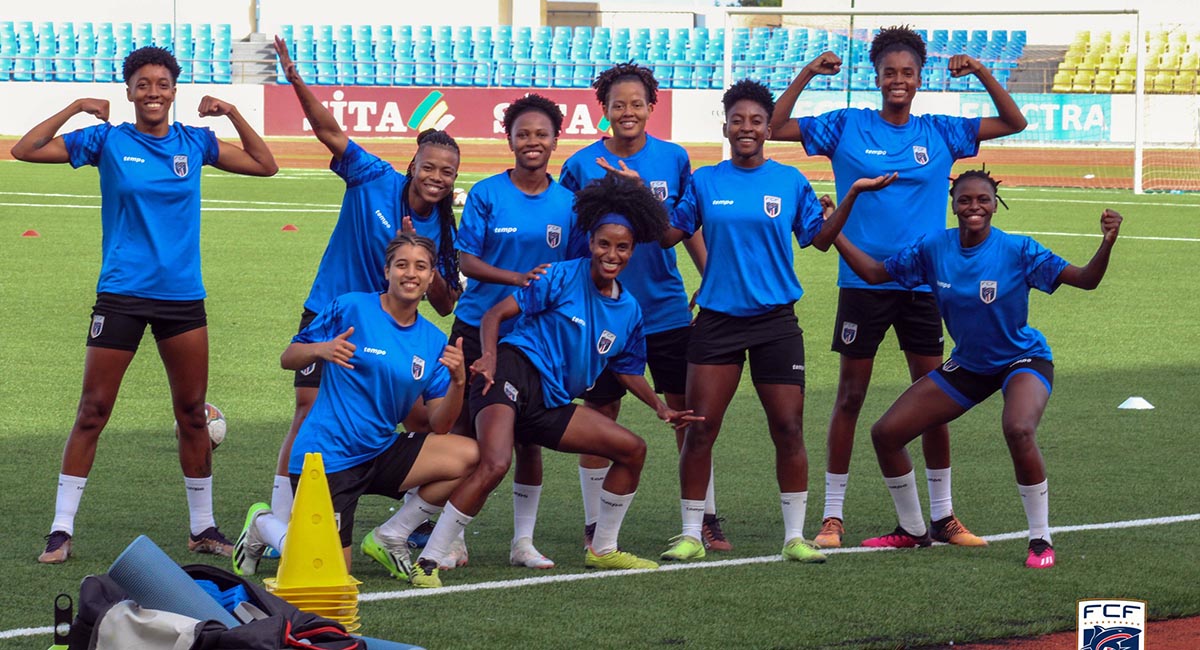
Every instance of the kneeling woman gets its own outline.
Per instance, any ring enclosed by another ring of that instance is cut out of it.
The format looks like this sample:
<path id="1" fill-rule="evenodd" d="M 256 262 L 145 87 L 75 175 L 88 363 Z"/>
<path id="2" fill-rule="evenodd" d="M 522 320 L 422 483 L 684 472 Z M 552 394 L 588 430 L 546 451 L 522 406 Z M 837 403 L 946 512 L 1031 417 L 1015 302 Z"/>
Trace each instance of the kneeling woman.
<path id="1" fill-rule="evenodd" d="M 665 209 L 648 189 L 610 175 L 581 189 L 575 199 L 578 228 L 589 233 L 590 257 L 553 264 L 545 276 L 492 307 L 481 320 L 482 357 L 470 368 L 474 374 L 470 402 L 480 448 L 480 465 L 453 493 L 414 569 L 412 584 L 421 587 L 441 586 L 436 567 L 451 543 L 473 518 L 508 471 L 515 441 L 562 451 L 600 456 L 613 461 L 602 490 L 603 509 L 584 564 L 593 569 L 653 569 L 657 564 L 617 549 L 619 529 L 637 488 L 647 446 L 641 438 L 595 410 L 572 404 L 608 366 L 628 390 L 654 409 L 659 418 L 680 428 L 694 419 L 688 411 L 674 411 L 658 398 L 644 377 L 645 348 L 640 307 L 615 279 L 628 263 L 636 243 L 657 241 L 667 224 Z M 497 346 L 500 323 L 520 315 L 514 330 Z"/>
<path id="2" fill-rule="evenodd" d="M 293 341 L 280 358 L 284 369 L 298 369 L 320 360 L 326 362 L 325 373 L 313 408 L 303 423 L 292 447 L 288 470 L 294 485 L 298 480 L 306 452 L 322 453 L 347 565 L 357 503 L 362 494 L 377 494 L 400 500 L 410 488 L 421 488 L 393 517 L 367 535 L 361 546 L 367 555 L 383 564 L 394 577 L 407 580 L 411 568 L 406 540 L 411 529 L 439 510 L 453 490 L 475 467 L 478 457 L 476 442 L 462 436 L 434 435 L 447 432 L 460 413 L 465 375 L 461 339 L 452 346 L 441 331 L 418 313 L 418 306 L 434 277 L 437 254 L 433 240 L 403 231 L 387 245 L 385 274 L 389 288 L 383 293 L 349 293 L 336 298 Z M 247 516 L 247 525 L 235 546 L 234 567 L 239 574 L 253 574 L 266 545 L 281 549 L 286 529 L 260 514 L 270 511 L 265 504 L 255 504 Z M 396 433 L 396 429 L 419 398 L 425 399 L 432 433 Z"/>

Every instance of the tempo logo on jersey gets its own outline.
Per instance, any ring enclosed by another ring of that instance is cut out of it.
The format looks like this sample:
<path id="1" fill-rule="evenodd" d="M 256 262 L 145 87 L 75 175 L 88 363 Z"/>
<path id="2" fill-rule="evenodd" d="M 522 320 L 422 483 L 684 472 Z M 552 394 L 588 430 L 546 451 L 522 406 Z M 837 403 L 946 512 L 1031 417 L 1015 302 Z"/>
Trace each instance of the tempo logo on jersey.
<path id="1" fill-rule="evenodd" d="M 1146 601 L 1105 599 L 1077 600 L 1077 647 L 1081 650 L 1140 650 L 1145 647 L 1144 640 Z"/>
<path id="2" fill-rule="evenodd" d="M 550 248 L 557 248 L 561 242 L 562 230 L 561 226 L 551 224 L 547 224 L 546 241 Z"/>
<path id="3" fill-rule="evenodd" d="M 650 188 L 654 196 L 660 201 L 665 201 L 668 197 L 668 186 L 666 181 L 658 180 L 652 180 L 650 183 Z"/>
<path id="4" fill-rule="evenodd" d="M 763 197 L 764 202 L 763 207 L 766 214 L 771 218 L 775 218 L 780 214 L 782 201 L 780 197 L 767 195 Z"/>
<path id="5" fill-rule="evenodd" d="M 413 379 L 418 380 L 422 379 L 425 371 L 425 360 L 418 356 L 414 355 L 412 359 L 411 371 Z"/>
<path id="6" fill-rule="evenodd" d="M 851 344 L 856 340 L 858 325 L 855 323 L 844 321 L 842 325 L 841 336 L 841 340 L 846 344 Z"/>
<path id="7" fill-rule="evenodd" d="M 986 304 L 991 304 L 996 298 L 998 286 L 997 281 L 991 281 L 985 280 L 980 282 L 979 296 L 982 302 Z"/>
<path id="8" fill-rule="evenodd" d="M 186 177 L 189 171 L 188 158 L 186 154 L 182 154 L 173 156 L 173 169 L 175 174 L 179 177 Z"/>
<path id="9" fill-rule="evenodd" d="M 93 339 L 97 338 L 102 332 L 104 325 L 105 317 L 101 315 L 94 315 L 90 330 L 90 337 Z"/>
<path id="10" fill-rule="evenodd" d="M 915 161 L 921 165 L 926 165 L 929 161 L 928 151 L 926 147 L 918 145 L 914 145 L 912 149 Z"/>
<path id="11" fill-rule="evenodd" d="M 606 330 L 603 330 L 596 344 L 597 350 L 601 355 L 606 354 L 612 347 L 616 340 L 616 335 L 610 331 Z"/>

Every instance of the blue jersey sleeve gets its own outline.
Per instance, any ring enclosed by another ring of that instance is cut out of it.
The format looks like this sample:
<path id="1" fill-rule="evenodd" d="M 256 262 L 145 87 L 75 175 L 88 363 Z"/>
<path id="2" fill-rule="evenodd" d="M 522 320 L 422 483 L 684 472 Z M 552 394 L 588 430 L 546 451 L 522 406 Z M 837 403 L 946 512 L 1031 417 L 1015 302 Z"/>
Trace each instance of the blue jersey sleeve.
<path id="1" fill-rule="evenodd" d="M 109 133 L 112 128 L 111 124 L 105 122 L 68 133 L 63 136 L 65 145 L 69 155 L 69 162 L 74 169 L 86 165 L 95 166 L 99 164 L 100 154 Z"/>
<path id="2" fill-rule="evenodd" d="M 832 157 L 841 139 L 846 120 L 846 109 L 841 109 L 814 116 L 807 116 L 796 119 L 800 130 L 802 142 L 808 155 L 820 155 Z"/>
<path id="3" fill-rule="evenodd" d="M 342 326 L 344 310 L 339 297 L 321 311 L 308 326 L 293 337 L 292 342 L 306 344 L 330 341 L 345 330 Z"/>
<path id="4" fill-rule="evenodd" d="M 434 361 L 434 365 L 432 374 L 421 396 L 427 401 L 440 398 L 445 397 L 449 390 L 451 376 L 449 370 L 439 361 Z"/>
<path id="5" fill-rule="evenodd" d="M 482 192 L 470 192 L 468 196 L 462 215 L 455 246 L 459 251 L 479 257 L 483 255 L 486 245 L 487 223 L 489 219 L 490 207 L 482 197 Z"/>
<path id="6" fill-rule="evenodd" d="M 795 236 L 801 248 L 809 246 L 822 229 L 825 222 L 822 207 L 811 184 L 801 178 L 802 184 L 796 217 L 792 229 Z"/>
<path id="7" fill-rule="evenodd" d="M 574 157 L 567 160 L 563 165 L 558 182 L 565 188 L 573 192 L 578 192 L 582 187 L 581 177 L 580 179 L 575 168 Z"/>
<path id="8" fill-rule="evenodd" d="M 954 160 L 976 156 L 979 151 L 979 131 L 981 118 L 967 118 L 945 115 L 929 115 L 928 118 L 934 123 L 936 131 L 942 135 L 949 150 Z"/>
<path id="9" fill-rule="evenodd" d="M 617 374 L 634 375 L 643 375 L 645 371 L 646 359 L 646 347 L 642 322 L 640 318 L 631 333 L 629 342 L 619 355 L 609 360 L 608 368 Z"/>
<path id="10" fill-rule="evenodd" d="M 390 164 L 365 150 L 354 141 L 349 140 L 345 151 L 340 159 L 334 158 L 330 164 L 330 169 L 344 180 L 349 188 L 367 183 L 384 175 L 395 171 Z"/>
<path id="11" fill-rule="evenodd" d="M 517 290 L 514 296 L 523 314 L 532 315 L 540 313 L 553 307 L 557 302 L 564 289 L 569 274 L 562 272 L 558 272 L 561 266 L 556 265 L 551 267 L 548 273 L 541 278 L 533 281 L 528 286 Z"/>
<path id="12" fill-rule="evenodd" d="M 1068 266 L 1068 262 L 1054 253 L 1032 238 L 1026 238 L 1021 254 L 1025 275 L 1026 283 L 1031 287 L 1049 294 L 1053 293 L 1061 284 L 1059 277 L 1064 269 Z"/>
<path id="13" fill-rule="evenodd" d="M 212 165 L 216 163 L 220 155 L 219 142 L 213 131 L 207 127 L 187 127 L 186 130 L 199 148 L 203 151 L 203 165 Z"/>
<path id="14" fill-rule="evenodd" d="M 675 200 L 675 204 L 665 206 L 669 211 L 682 200 L 683 193 L 690 186 L 692 173 L 690 162 L 685 153 L 683 163 L 680 170 L 680 176 L 677 187 L 680 188 L 679 195 Z"/>
<path id="15" fill-rule="evenodd" d="M 922 253 L 924 242 L 924 237 L 906 247 L 896 254 L 884 260 L 884 265 L 887 272 L 897 283 L 906 288 L 912 288 L 930 283 L 925 277 L 925 267 Z"/>
<path id="16" fill-rule="evenodd" d="M 699 204 L 693 180 L 689 177 L 684 190 L 677 204 L 671 212 L 669 225 L 683 231 L 689 238 L 702 226 L 702 220 L 699 210 Z"/>

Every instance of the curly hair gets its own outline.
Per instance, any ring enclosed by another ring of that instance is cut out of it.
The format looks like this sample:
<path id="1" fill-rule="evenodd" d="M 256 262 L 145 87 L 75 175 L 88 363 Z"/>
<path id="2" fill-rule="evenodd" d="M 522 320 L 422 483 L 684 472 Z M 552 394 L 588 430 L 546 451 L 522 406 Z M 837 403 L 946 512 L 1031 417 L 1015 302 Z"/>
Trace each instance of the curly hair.
<path id="1" fill-rule="evenodd" d="M 906 25 L 886 27 L 876 35 L 872 41 L 869 53 L 869 60 L 877 70 L 883 57 L 895 51 L 910 51 L 918 63 L 919 67 L 923 68 L 927 59 L 926 45 L 921 36 Z"/>
<path id="2" fill-rule="evenodd" d="M 607 106 L 609 94 L 612 86 L 619 82 L 628 81 L 638 81 L 644 86 L 648 105 L 655 105 L 657 101 L 658 82 L 649 68 L 631 62 L 619 63 L 599 74 L 591 85 L 596 91 L 596 96 L 600 104 Z"/>
<path id="3" fill-rule="evenodd" d="M 428 253 L 431 263 L 436 259 L 435 243 L 429 238 L 410 232 L 400 232 L 390 241 L 386 249 L 385 256 L 386 263 L 390 266 L 391 262 L 396 251 L 402 246 L 408 245 L 420 247 Z"/>
<path id="4" fill-rule="evenodd" d="M 513 127 L 519 115 L 532 110 L 540 111 L 548 116 L 552 123 L 553 130 L 556 137 L 560 134 L 564 117 L 563 113 L 553 101 L 541 95 L 534 93 L 520 98 L 514 101 L 505 109 L 502 122 L 506 136 L 510 136 Z"/>
<path id="5" fill-rule="evenodd" d="M 634 240 L 638 243 L 657 241 L 668 225 L 668 216 L 664 206 L 647 187 L 624 179 L 614 174 L 610 173 L 591 182 L 576 193 L 574 207 L 577 217 L 577 228 L 589 233 L 595 224 L 607 214 L 616 213 L 626 218 L 632 224 Z"/>
<path id="6" fill-rule="evenodd" d="M 440 224 L 440 240 L 437 252 L 437 266 L 439 272 L 452 290 L 461 290 L 458 254 L 454 244 L 457 236 L 457 228 L 453 206 L 453 191 L 436 203 L 435 210 Z M 456 155 L 462 155 L 454 138 L 444 131 L 431 128 L 421 132 L 417 138 L 417 151 L 426 146 L 440 146 L 454 151 Z M 417 154 L 414 155 L 408 166 L 406 177 L 410 184 L 413 179 Z"/>
<path id="7" fill-rule="evenodd" d="M 775 102 L 771 91 L 760 82 L 749 79 L 741 79 L 728 88 L 722 97 L 722 101 L 726 115 L 737 102 L 744 99 L 753 101 L 761 105 L 769 116 L 773 113 Z"/>
<path id="8" fill-rule="evenodd" d="M 952 198 L 956 189 L 962 182 L 974 178 L 986 180 L 991 185 L 993 194 L 999 203 L 1008 209 L 1008 206 L 998 194 L 998 185 L 1003 181 L 993 178 L 986 169 L 973 169 L 962 172 L 956 177 L 952 178 L 949 192 Z"/>
<path id="9" fill-rule="evenodd" d="M 160 65 L 166 68 L 171 75 L 173 83 L 177 82 L 181 69 L 174 55 L 168 50 L 152 46 L 146 46 L 133 51 L 125 59 L 123 65 L 123 81 L 128 84 L 137 71 L 147 65 Z"/>

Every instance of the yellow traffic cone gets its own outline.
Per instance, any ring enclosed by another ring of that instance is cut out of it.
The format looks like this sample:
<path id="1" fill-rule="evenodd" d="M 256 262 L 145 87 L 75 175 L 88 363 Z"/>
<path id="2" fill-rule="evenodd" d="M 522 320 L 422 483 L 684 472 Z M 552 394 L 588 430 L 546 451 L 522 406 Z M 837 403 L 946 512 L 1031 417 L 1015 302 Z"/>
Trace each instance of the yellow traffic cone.
<path id="1" fill-rule="evenodd" d="M 296 494 L 274 586 L 281 589 L 302 589 L 354 585 L 361 584 L 348 574 L 339 535 L 335 521 L 331 497 L 320 453 L 306 453 Z"/>

